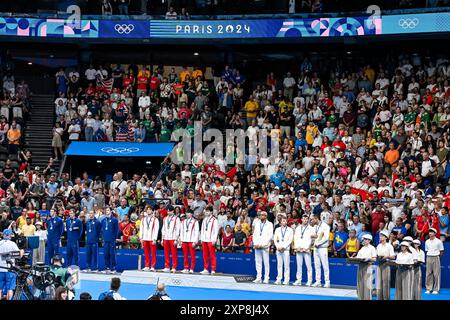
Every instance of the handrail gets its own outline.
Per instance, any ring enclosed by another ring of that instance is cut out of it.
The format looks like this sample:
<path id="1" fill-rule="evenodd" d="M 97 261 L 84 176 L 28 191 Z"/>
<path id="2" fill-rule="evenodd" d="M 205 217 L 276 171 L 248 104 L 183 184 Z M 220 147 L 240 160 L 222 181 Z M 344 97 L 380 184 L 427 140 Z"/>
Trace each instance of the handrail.
<path id="1" fill-rule="evenodd" d="M 316 18 L 341 17 L 362 16 L 366 16 L 369 14 L 364 11 L 353 11 L 351 12 L 334 12 L 312 13 L 297 13 L 293 14 L 276 12 L 272 14 L 267 13 L 259 14 L 225 15 L 190 15 L 190 20 L 219 20 L 256 19 L 293 19 Z M 87 20 L 93 19 L 98 20 L 165 20 L 165 15 L 130 15 L 126 16 L 122 15 L 82 15 L 80 19 Z M 22 13 L 0 12 L 0 17 L 23 18 L 68 18 L 71 14 L 63 12 L 50 11 L 47 13 Z M 380 15 L 384 16 L 389 15 L 410 14 L 444 12 L 450 11 L 450 7 L 445 7 L 422 8 L 406 9 L 398 9 L 382 11 Z"/>

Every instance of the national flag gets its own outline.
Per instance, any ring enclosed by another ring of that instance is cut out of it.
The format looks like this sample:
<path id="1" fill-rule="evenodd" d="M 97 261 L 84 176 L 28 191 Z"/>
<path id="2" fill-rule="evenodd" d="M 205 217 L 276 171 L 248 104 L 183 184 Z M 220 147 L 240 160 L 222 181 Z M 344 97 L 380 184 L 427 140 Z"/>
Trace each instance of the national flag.
<path id="1" fill-rule="evenodd" d="M 97 78 L 96 87 L 97 85 L 97 90 L 100 91 L 107 92 L 105 93 L 111 94 L 114 80 L 112 78 L 107 80 L 103 80 L 99 78 Z"/>
<path id="2" fill-rule="evenodd" d="M 116 136 L 116 142 L 127 142 L 128 134 L 128 126 L 126 125 L 120 125 L 117 127 Z"/>
<path id="3" fill-rule="evenodd" d="M 362 189 L 352 188 L 351 187 L 351 192 L 352 194 L 361 196 L 362 201 L 368 200 L 372 200 L 373 199 L 373 195 L 367 191 Z"/>

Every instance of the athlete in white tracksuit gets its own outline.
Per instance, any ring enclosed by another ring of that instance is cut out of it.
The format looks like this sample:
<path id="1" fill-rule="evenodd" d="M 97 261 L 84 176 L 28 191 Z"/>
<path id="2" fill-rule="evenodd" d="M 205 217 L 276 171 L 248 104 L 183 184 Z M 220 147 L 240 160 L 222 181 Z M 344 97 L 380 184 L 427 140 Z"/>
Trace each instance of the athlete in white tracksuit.
<path id="1" fill-rule="evenodd" d="M 287 219 L 284 215 L 281 219 L 280 226 L 275 231 L 273 240 L 276 248 L 277 266 L 277 278 L 275 284 L 281 284 L 283 277 L 283 268 L 284 270 L 284 285 L 289 285 L 290 277 L 290 249 L 293 239 L 294 232 L 292 228 L 287 225 Z"/>
<path id="2" fill-rule="evenodd" d="M 321 287 L 321 267 L 323 267 L 325 284 L 324 287 L 330 287 L 329 269 L 328 254 L 328 247 L 330 228 L 328 224 L 320 220 L 320 215 L 314 215 L 312 219 L 314 231 L 314 256 L 315 276 L 316 274 L 315 280 L 314 287 Z"/>
<path id="3" fill-rule="evenodd" d="M 256 283 L 261 283 L 262 277 L 262 267 L 264 262 L 264 268 L 265 274 L 264 279 L 264 283 L 269 283 L 270 266 L 269 255 L 269 249 L 272 241 L 273 235 L 273 224 L 269 221 L 267 221 L 267 212 L 261 212 L 259 221 L 258 219 L 254 224 L 253 235 L 253 246 L 255 253 L 255 262 L 257 274 L 256 279 L 253 281 Z"/>
<path id="4" fill-rule="evenodd" d="M 307 273 L 307 279 L 306 286 L 311 286 L 312 284 L 313 272 L 311 262 L 311 251 L 312 239 L 311 237 L 314 233 L 314 229 L 309 223 L 309 216 L 305 213 L 302 217 L 302 224 L 297 226 L 294 233 L 294 249 L 296 253 L 297 271 L 296 280 L 293 285 L 301 285 L 302 279 L 303 259 L 306 265 Z"/>

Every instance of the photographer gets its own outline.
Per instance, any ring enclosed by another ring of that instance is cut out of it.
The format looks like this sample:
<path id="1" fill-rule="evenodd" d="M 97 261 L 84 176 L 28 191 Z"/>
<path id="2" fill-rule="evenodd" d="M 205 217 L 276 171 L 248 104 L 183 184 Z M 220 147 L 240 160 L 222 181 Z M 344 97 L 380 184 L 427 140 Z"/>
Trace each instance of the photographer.
<path id="1" fill-rule="evenodd" d="M 165 288 L 165 284 L 163 283 L 158 283 L 157 285 L 157 289 L 155 293 L 146 300 L 171 300 L 171 299 L 167 294 Z"/>
<path id="2" fill-rule="evenodd" d="M 23 250 L 19 250 L 17 244 L 10 240 L 14 233 L 9 229 L 5 229 L 3 232 L 3 239 L 5 240 L 0 241 L 0 299 L 1 301 L 4 288 L 7 292 L 7 299 L 11 301 L 16 285 L 16 276 L 14 272 L 10 272 L 6 269 L 8 266 L 7 260 L 10 253 L 20 251 L 20 256 L 24 255 L 23 254 Z"/>

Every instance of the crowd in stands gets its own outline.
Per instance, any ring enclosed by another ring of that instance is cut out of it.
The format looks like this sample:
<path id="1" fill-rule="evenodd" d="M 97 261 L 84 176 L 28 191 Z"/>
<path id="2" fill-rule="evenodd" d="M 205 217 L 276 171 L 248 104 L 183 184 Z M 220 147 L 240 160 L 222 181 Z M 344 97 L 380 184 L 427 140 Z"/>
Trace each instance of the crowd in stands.
<path id="1" fill-rule="evenodd" d="M 157 142 L 170 140 L 172 131 L 178 127 L 191 128 L 194 120 L 201 120 L 205 127 L 243 128 L 254 133 L 263 128 L 280 134 L 280 153 L 276 162 L 263 172 L 264 159 L 247 160 L 245 165 L 227 165 L 221 158 L 211 162 L 174 165 L 169 157 L 163 161 L 160 177 L 156 171 L 151 178 L 141 171 L 126 179 L 121 172 L 115 173 L 112 183 L 107 183 L 93 172 L 85 173 L 82 177 L 36 172 L 27 167 L 12 170 L 7 163 L 0 175 L 2 197 L 0 231 L 11 226 L 16 232 L 29 234 L 39 221 L 45 230 L 45 222 L 52 207 L 62 217 L 67 218 L 72 209 L 83 222 L 91 210 L 101 219 L 107 206 L 112 208 L 120 221 L 121 246 L 139 248 L 139 225 L 147 206 L 155 209 L 160 220 L 167 214 L 166 206 L 171 203 L 180 217 L 189 209 L 201 223 L 205 206 L 211 206 L 221 225 L 219 248 L 225 251 L 250 252 L 252 237 L 252 223 L 260 211 L 267 211 L 269 220 L 276 225 L 282 216 L 287 216 L 289 226 L 296 227 L 303 214 L 316 215 L 331 226 L 330 255 L 343 257 L 355 255 L 364 234 L 372 234 L 376 244 L 381 230 L 388 230 L 395 248 L 406 235 L 426 241 L 430 227 L 438 230 L 438 239 L 449 240 L 450 165 L 449 160 L 450 102 L 450 64 L 445 56 L 426 57 L 402 55 L 394 65 L 361 65 L 348 70 L 335 69 L 324 72 L 305 58 L 298 67 L 282 77 L 271 72 L 264 83 L 257 83 L 231 66 L 226 66 L 209 81 L 205 80 L 205 72 L 199 68 L 182 68 L 181 72 L 159 68 L 152 72 L 147 68 L 90 66 L 85 70 L 66 72 L 61 68 L 56 75 L 58 97 L 54 103 L 58 120 L 54 130 L 53 145 L 58 157 L 66 143 L 76 140 Z"/>
<path id="2" fill-rule="evenodd" d="M 16 174 L 13 170 L 23 170 L 31 165 L 32 157 L 31 153 L 23 148 L 24 144 L 24 133 L 25 123 L 29 115 L 30 105 L 29 101 L 30 95 L 30 90 L 27 83 L 21 79 L 19 80 L 14 77 L 13 69 L 7 68 L 3 70 L 2 83 L 2 89 L 0 92 L 0 167 L 2 171 L 2 181 L 12 181 L 17 178 Z M 5 192 L 9 192 L 6 187 L 0 191 L 0 198 L 3 198 Z"/>

